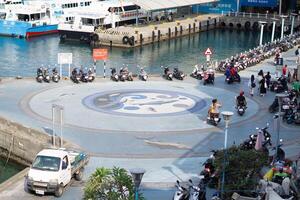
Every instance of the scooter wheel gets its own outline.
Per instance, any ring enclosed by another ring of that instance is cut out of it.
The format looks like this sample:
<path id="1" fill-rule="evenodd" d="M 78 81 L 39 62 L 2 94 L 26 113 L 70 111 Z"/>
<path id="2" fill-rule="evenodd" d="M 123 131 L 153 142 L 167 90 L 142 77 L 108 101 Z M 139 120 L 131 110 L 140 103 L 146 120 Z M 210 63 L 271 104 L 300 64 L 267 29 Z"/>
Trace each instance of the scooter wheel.
<path id="1" fill-rule="evenodd" d="M 286 121 L 288 125 L 289 124 L 292 124 L 293 123 L 293 119 L 289 118 L 288 117 Z"/>

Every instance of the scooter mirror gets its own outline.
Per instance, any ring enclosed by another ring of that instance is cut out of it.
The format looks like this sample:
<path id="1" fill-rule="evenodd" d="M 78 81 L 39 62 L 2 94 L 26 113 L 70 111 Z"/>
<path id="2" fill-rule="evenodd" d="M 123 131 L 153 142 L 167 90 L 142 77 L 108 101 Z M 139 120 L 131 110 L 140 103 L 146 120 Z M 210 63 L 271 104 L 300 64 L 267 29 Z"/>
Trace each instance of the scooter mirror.
<path id="1" fill-rule="evenodd" d="M 177 180 L 176 183 L 179 184 L 179 180 Z"/>
<path id="2" fill-rule="evenodd" d="M 256 126 L 256 130 L 259 130 L 258 126 L 257 128 Z"/>
<path id="3" fill-rule="evenodd" d="M 190 181 L 188 182 L 193 183 L 191 179 L 188 180 Z"/>
<path id="4" fill-rule="evenodd" d="M 283 142 L 283 139 L 280 139 L 279 142 Z"/>
<path id="5" fill-rule="evenodd" d="M 269 127 L 269 123 L 265 124 L 268 126 L 266 127 Z"/>

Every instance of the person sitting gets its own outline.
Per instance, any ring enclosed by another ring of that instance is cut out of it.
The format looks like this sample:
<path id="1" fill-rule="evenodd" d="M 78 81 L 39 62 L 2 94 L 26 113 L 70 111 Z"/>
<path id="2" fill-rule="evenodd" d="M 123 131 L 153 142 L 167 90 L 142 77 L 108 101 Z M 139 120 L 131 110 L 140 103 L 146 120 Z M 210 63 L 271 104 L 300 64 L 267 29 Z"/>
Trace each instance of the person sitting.
<path id="1" fill-rule="evenodd" d="M 283 167 L 279 167 L 279 170 L 275 172 L 273 176 L 272 181 L 276 183 L 281 184 L 283 180 L 284 179 L 289 176 L 286 172 L 283 171 Z"/>
<path id="2" fill-rule="evenodd" d="M 228 66 L 225 71 L 225 74 L 226 78 L 230 78 L 230 68 Z"/>
<path id="3" fill-rule="evenodd" d="M 247 106 L 247 102 L 245 96 L 244 95 L 244 91 L 241 91 L 239 95 L 239 96 L 236 97 L 236 106 L 239 107 L 239 106 L 246 107 Z"/>
<path id="4" fill-rule="evenodd" d="M 219 117 L 219 107 L 221 107 L 221 104 L 218 103 L 217 99 L 213 99 L 212 102 L 212 104 L 209 109 L 208 114 L 210 118 L 219 118 L 219 122 L 221 119 Z"/>

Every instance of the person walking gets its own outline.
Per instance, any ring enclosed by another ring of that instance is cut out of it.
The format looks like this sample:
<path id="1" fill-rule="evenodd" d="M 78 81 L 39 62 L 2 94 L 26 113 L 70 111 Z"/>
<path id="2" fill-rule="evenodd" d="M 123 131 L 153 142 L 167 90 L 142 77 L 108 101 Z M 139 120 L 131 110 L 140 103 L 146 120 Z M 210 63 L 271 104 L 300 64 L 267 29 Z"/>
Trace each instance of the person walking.
<path id="1" fill-rule="evenodd" d="M 251 77 L 248 83 L 248 86 L 250 90 L 250 95 L 253 96 L 254 94 L 254 89 L 256 86 L 255 79 L 254 75 L 251 75 Z"/>
<path id="2" fill-rule="evenodd" d="M 264 77 L 259 81 L 259 84 L 260 96 L 264 96 L 266 93 L 266 81 Z"/>
<path id="3" fill-rule="evenodd" d="M 270 88 L 271 76 L 269 70 L 265 76 L 266 83 L 268 90 Z"/>
<path id="4" fill-rule="evenodd" d="M 285 76 L 287 75 L 287 69 L 288 71 L 287 66 L 288 65 L 284 65 L 284 67 L 282 69 L 282 75 Z"/>

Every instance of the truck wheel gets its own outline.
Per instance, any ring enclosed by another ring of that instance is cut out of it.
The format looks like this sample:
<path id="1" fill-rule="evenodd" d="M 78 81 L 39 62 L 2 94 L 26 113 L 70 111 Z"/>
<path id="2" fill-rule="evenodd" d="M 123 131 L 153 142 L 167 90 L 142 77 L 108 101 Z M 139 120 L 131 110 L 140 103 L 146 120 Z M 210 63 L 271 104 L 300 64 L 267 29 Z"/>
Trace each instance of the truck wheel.
<path id="1" fill-rule="evenodd" d="M 64 191 L 64 188 L 62 184 L 60 184 L 55 192 L 54 196 L 55 195 L 57 197 L 61 197 Z"/>
<path id="2" fill-rule="evenodd" d="M 83 177 L 83 175 L 82 170 L 78 170 L 80 171 L 76 174 L 75 175 L 75 180 L 77 181 L 81 181 Z"/>

